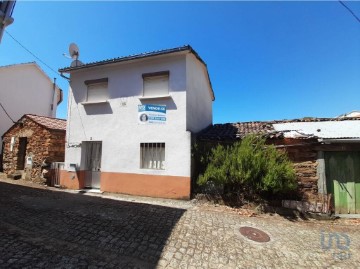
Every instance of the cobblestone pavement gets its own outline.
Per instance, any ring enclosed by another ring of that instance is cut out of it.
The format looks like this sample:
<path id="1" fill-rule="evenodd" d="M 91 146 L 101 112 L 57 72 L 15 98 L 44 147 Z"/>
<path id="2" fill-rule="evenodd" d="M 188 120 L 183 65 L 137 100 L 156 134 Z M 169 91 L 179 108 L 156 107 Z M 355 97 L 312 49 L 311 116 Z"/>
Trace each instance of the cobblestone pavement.
<path id="1" fill-rule="evenodd" d="M 0 268 L 225 268 L 360 268 L 360 241 L 359 226 L 348 222 L 290 221 L 278 216 L 263 215 L 252 217 L 247 217 L 225 210 L 221 207 L 193 205 L 188 201 L 182 209 L 180 203 L 175 207 L 157 205 L 117 200 L 23 186 L 0 182 Z M 271 239 L 269 243 L 256 243 L 242 236 L 239 232 L 241 226 L 255 227 L 267 233 Z M 331 236 L 333 244 L 328 244 Z"/>

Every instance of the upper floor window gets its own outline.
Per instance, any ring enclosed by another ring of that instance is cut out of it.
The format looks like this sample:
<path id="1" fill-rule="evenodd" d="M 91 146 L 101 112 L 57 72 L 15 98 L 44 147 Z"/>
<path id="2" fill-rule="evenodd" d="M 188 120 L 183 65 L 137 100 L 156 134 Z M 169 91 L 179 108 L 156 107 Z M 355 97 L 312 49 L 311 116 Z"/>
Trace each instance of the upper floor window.
<path id="1" fill-rule="evenodd" d="M 145 97 L 160 96 L 165 96 L 169 95 L 169 71 L 163 71 L 165 72 L 160 72 L 143 74 L 143 96 Z"/>
<path id="2" fill-rule="evenodd" d="M 84 82 L 86 84 L 87 88 L 87 97 L 86 102 L 99 102 L 106 101 L 108 98 L 108 78 L 101 78 L 103 79 L 88 80 Z"/>

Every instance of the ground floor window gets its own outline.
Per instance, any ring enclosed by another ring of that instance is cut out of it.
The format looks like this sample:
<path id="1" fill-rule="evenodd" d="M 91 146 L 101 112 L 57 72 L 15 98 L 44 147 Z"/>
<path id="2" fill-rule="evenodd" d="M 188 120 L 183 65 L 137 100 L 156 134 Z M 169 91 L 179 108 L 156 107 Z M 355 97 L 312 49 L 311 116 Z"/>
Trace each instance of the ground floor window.
<path id="1" fill-rule="evenodd" d="M 140 168 L 145 169 L 165 170 L 165 143 L 141 143 L 140 146 Z"/>

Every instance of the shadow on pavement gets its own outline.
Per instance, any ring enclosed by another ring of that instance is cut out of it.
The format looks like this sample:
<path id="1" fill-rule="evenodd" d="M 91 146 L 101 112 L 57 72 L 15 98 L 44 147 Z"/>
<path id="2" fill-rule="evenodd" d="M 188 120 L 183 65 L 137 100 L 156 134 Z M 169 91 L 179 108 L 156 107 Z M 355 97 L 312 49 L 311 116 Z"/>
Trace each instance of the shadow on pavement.
<path id="1" fill-rule="evenodd" d="M 0 182 L 0 267 L 24 267 L 69 268 L 85 268 L 89 266 L 107 268 L 155 268 L 160 258 L 164 247 L 174 227 L 186 210 L 153 205 L 111 200 L 101 198 L 33 188 Z"/>

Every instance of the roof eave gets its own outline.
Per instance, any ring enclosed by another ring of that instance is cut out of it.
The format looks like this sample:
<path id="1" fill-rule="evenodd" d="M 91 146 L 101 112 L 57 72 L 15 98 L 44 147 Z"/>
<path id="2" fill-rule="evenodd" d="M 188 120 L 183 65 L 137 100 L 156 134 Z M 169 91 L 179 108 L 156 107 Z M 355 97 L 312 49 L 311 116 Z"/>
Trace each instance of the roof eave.
<path id="1" fill-rule="evenodd" d="M 100 61 L 92 63 L 80 65 L 81 66 L 72 67 L 68 67 L 62 68 L 58 70 L 60 73 L 70 73 L 73 71 L 90 68 L 100 66 L 111 64 L 133 60 L 138 60 L 151 57 L 164 55 L 171 54 L 179 52 L 188 51 L 192 52 L 199 60 L 205 64 L 204 62 L 192 48 L 190 45 L 186 45 L 186 46 L 170 49 L 153 52 L 147 53 L 128 56 L 118 58 L 114 58 L 109 60 Z"/>

